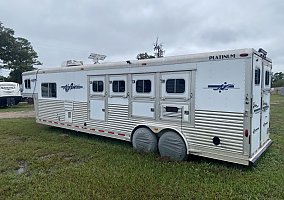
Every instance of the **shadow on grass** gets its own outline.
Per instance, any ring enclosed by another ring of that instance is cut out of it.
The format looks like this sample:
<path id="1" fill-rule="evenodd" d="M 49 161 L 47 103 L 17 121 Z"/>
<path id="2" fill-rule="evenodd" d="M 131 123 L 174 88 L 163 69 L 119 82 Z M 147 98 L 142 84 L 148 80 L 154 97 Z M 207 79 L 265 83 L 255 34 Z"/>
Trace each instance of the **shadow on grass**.
<path id="1" fill-rule="evenodd" d="M 132 147 L 132 145 L 131 143 L 126 141 L 120 140 L 113 138 L 87 133 L 82 132 L 78 131 L 70 130 L 62 128 L 43 125 L 41 126 L 43 126 L 48 130 L 55 132 L 63 136 L 68 137 L 66 136 L 75 137 L 84 138 L 93 140 L 100 141 L 104 143 L 121 146 L 127 146 Z"/>
<path id="2" fill-rule="evenodd" d="M 149 156 L 154 158 L 157 162 L 182 163 L 192 163 L 197 164 L 208 165 L 218 167 L 222 166 L 222 168 L 233 169 L 243 171 L 252 171 L 256 169 L 257 169 L 257 164 L 262 161 L 263 154 L 261 157 L 254 165 L 251 165 L 247 166 L 229 162 L 213 159 L 195 155 L 189 155 L 187 160 L 178 162 L 177 161 L 173 161 L 168 158 L 162 157 L 159 156 L 159 153 L 152 153 L 152 154 L 140 152 L 133 149 L 133 151 L 141 156 L 145 157 Z M 108 145 L 113 145 L 121 147 L 126 147 L 132 149 L 132 143 L 130 142 L 125 141 L 103 136 L 92 134 L 76 131 L 66 129 L 62 128 L 49 126 L 45 125 L 39 125 L 41 126 L 47 130 L 51 131 L 60 135 L 64 138 L 74 137 L 83 138 L 100 142 L 105 143 Z"/>

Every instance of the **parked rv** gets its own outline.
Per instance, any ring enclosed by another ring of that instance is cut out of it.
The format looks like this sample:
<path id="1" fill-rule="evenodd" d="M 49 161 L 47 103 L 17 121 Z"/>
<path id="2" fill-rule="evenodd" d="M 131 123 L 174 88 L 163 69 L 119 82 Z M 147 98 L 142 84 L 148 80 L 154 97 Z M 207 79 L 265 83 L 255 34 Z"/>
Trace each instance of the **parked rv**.
<path id="1" fill-rule="evenodd" d="M 0 82 L 0 107 L 3 107 L 16 105 L 20 102 L 22 97 L 21 95 L 21 91 L 20 87 L 18 83 L 10 82 Z"/>
<path id="2" fill-rule="evenodd" d="M 84 65 L 43 69 L 23 73 L 23 83 L 30 83 L 24 86 L 23 96 L 34 98 L 37 123 L 44 124 L 132 142 L 134 148 L 139 151 L 150 152 L 158 152 L 162 156 L 168 157 L 174 160 L 184 160 L 191 154 L 246 165 L 253 163 L 265 152 L 272 142 L 269 136 L 270 98 L 271 73 L 272 63 L 264 50 L 243 49 L 193 54 L 152 59 L 124 61 L 120 62 Z"/>

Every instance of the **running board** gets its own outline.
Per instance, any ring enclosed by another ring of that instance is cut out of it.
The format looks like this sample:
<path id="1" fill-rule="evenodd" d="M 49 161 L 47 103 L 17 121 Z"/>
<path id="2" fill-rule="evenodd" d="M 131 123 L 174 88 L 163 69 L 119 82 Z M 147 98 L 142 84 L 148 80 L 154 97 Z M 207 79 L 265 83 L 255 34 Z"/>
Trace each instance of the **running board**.
<path id="1" fill-rule="evenodd" d="M 248 160 L 253 164 L 257 161 L 264 152 L 269 148 L 272 143 L 272 141 L 270 138 L 258 151 L 253 157 Z"/>

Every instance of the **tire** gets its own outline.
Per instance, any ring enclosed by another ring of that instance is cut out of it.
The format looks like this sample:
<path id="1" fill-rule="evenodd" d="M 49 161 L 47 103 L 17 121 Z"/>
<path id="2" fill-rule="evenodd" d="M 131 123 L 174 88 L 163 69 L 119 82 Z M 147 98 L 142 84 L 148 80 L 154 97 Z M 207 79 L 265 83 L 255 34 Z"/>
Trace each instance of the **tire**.
<path id="1" fill-rule="evenodd" d="M 177 161 L 183 161 L 187 159 L 187 149 L 185 143 L 183 139 L 180 135 L 173 131 L 170 131 L 166 132 L 160 137 L 158 145 L 159 150 L 161 157 L 166 157 L 172 160 Z"/>
<path id="2" fill-rule="evenodd" d="M 140 152 L 151 153 L 156 153 L 158 144 L 156 135 L 150 130 L 147 128 L 139 128 L 133 133 L 132 144 L 134 149 Z"/>

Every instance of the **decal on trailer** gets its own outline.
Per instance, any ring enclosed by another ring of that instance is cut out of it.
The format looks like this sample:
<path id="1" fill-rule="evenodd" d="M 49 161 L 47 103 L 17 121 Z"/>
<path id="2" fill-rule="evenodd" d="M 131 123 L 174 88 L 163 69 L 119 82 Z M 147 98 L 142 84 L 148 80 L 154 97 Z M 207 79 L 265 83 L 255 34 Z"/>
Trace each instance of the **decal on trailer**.
<path id="1" fill-rule="evenodd" d="M 66 91 L 64 92 L 67 92 L 74 89 L 82 89 L 83 87 L 84 86 L 76 85 L 73 83 L 69 84 L 67 84 L 60 87 L 64 90 Z"/>
<path id="2" fill-rule="evenodd" d="M 228 59 L 232 59 L 236 57 L 235 54 L 226 54 L 224 55 L 215 55 L 209 56 L 209 60 L 221 60 Z"/>
<path id="3" fill-rule="evenodd" d="M 212 84 L 208 85 L 208 87 L 204 89 L 212 89 L 219 92 L 220 93 L 225 90 L 234 89 L 238 89 L 240 88 L 235 88 L 235 85 L 234 84 L 230 84 L 226 82 L 222 83 L 224 84 Z"/>

